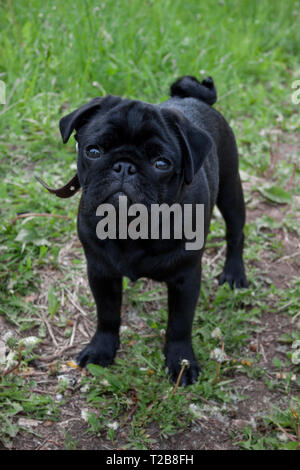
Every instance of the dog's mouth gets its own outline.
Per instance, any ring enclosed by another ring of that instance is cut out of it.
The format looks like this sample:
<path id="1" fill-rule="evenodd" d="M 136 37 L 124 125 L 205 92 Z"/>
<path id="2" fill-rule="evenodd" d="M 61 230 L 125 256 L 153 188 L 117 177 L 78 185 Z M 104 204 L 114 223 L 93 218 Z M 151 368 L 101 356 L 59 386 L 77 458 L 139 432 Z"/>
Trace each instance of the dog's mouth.
<path id="1" fill-rule="evenodd" d="M 132 204 L 133 202 L 129 195 L 122 189 L 121 191 L 121 189 L 110 193 L 102 202 L 101 204 L 111 203 L 113 206 L 119 206 L 120 202 L 120 200 L 124 200 L 125 202 L 124 198 L 126 198 L 126 201 L 128 206 Z"/>

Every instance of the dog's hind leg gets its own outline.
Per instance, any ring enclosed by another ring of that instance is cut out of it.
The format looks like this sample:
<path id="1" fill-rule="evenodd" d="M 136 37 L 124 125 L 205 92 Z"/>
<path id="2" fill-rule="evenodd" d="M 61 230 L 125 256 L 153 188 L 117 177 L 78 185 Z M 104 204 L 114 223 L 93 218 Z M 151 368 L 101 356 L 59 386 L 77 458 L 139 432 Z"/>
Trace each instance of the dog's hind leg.
<path id="1" fill-rule="evenodd" d="M 220 285 L 228 281 L 231 288 L 236 287 L 238 288 L 247 287 L 247 283 L 243 260 L 243 255 L 244 235 L 243 230 L 245 222 L 245 206 L 241 182 L 238 170 L 237 150 L 235 158 L 231 160 L 230 165 L 225 166 L 223 161 L 223 168 L 220 168 L 220 181 L 219 192 L 217 200 L 217 205 L 226 223 L 226 238 L 227 246 L 225 266 L 219 280 Z"/>

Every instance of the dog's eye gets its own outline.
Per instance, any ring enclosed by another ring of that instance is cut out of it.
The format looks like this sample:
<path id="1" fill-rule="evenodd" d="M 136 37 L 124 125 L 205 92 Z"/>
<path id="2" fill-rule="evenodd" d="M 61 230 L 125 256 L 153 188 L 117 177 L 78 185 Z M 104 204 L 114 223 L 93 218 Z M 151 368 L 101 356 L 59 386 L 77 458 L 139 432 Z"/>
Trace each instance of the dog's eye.
<path id="1" fill-rule="evenodd" d="M 162 170 L 167 170 L 170 166 L 170 162 L 167 160 L 163 158 L 158 158 L 154 163 L 154 165 L 157 169 Z"/>
<path id="2" fill-rule="evenodd" d="M 98 158 L 103 154 L 103 150 L 101 147 L 97 146 L 90 146 L 86 148 L 86 154 L 88 158 L 94 159 Z"/>

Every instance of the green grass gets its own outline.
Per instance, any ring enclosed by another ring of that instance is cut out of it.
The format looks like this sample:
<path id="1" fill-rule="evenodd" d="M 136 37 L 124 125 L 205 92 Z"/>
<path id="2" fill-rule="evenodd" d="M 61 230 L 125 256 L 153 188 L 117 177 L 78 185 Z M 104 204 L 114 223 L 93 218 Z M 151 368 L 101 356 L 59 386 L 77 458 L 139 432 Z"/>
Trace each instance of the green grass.
<path id="1" fill-rule="evenodd" d="M 31 389 L 34 384 L 33 382 L 26 384 L 25 380 L 9 376 L 1 378 L 0 387 L 0 421 L 1 425 L 0 432 L 0 440 L 6 447 L 10 448 L 12 440 L 24 426 L 15 419 L 15 417 L 25 416 L 31 419 L 40 420 L 56 420 L 58 416 L 59 412 L 54 400 L 49 397 L 42 396 L 37 393 L 33 393 Z"/>
<path id="2" fill-rule="evenodd" d="M 244 431 L 246 439 L 240 442 L 241 448 L 248 450 L 295 450 L 299 449 L 300 428 L 300 420 L 299 418 L 300 406 L 299 398 L 295 398 L 287 409 L 274 409 L 272 415 L 265 417 L 262 422 L 261 425 L 260 433 L 253 432 L 253 429 L 247 428 Z"/>
<path id="3" fill-rule="evenodd" d="M 21 336 L 32 332 L 45 339 L 47 332 L 39 314 L 39 307 L 29 298 L 40 289 L 42 272 L 59 273 L 59 278 L 50 282 L 47 291 L 47 319 L 69 336 L 71 332 L 66 330 L 69 316 L 61 302 L 62 293 L 84 269 L 81 254 L 66 267 L 59 264 L 59 255 L 76 231 L 75 217 L 79 197 L 64 202 L 49 195 L 33 179 L 34 172 L 56 186 L 74 173 L 76 155 L 73 140 L 63 147 L 58 128 L 58 120 L 65 114 L 95 96 L 112 94 L 154 102 L 166 100 L 171 82 L 180 75 L 213 76 L 218 90 L 217 108 L 224 113 L 236 133 L 241 156 L 241 168 L 251 178 L 268 176 L 271 189 L 254 182 L 262 197 L 278 203 L 291 201 L 297 190 L 297 184 L 287 188 L 295 170 L 294 163 L 288 154 L 274 165 L 270 156 L 270 148 L 276 148 L 275 129 L 283 131 L 285 141 L 297 142 L 299 138 L 299 107 L 291 103 L 292 82 L 300 77 L 299 57 L 300 51 L 299 4 L 293 0 L 191 1 L 156 0 L 45 2 L 34 0 L 30 2 L 9 0 L 0 3 L 0 79 L 6 83 L 7 105 L 0 105 L 0 193 L 2 204 L 0 215 L 0 312 Z M 224 412 L 242 398 L 234 389 L 234 377 L 239 374 L 265 380 L 268 386 L 290 398 L 300 384 L 272 378 L 258 364 L 260 358 L 247 357 L 245 346 L 257 331 L 262 331 L 261 318 L 264 312 L 276 312 L 279 307 L 286 316 L 296 316 L 299 283 L 291 282 L 289 289 L 276 289 L 255 266 L 267 249 L 275 260 L 282 255 L 282 243 L 273 233 L 277 228 L 299 235 L 300 228 L 295 219 L 296 207 L 282 205 L 283 217 L 281 225 L 266 214 L 247 224 L 245 256 L 251 288 L 234 294 L 226 288 L 215 289 L 213 280 L 221 270 L 222 258 L 204 271 L 205 276 L 195 320 L 194 341 L 197 356 L 203 367 L 201 380 L 189 390 L 177 390 L 175 396 L 165 374 L 161 345 L 167 315 L 164 289 L 159 287 L 149 294 L 140 280 L 134 287 L 124 279 L 125 296 L 128 308 L 137 312 L 146 324 L 148 336 L 130 328 L 123 333 L 124 351 L 111 369 L 90 368 L 91 375 L 83 379 L 87 386 L 82 398 L 98 410 L 88 416 L 90 432 L 107 436 L 113 443 L 117 443 L 118 431 L 107 425 L 115 421 L 127 431 L 127 448 L 145 448 L 152 443 L 147 428 L 154 423 L 163 438 L 182 429 L 196 419 L 191 410 L 203 408 L 203 399 L 224 408 Z M 0 398 L 3 443 L 18 432 L 16 415 L 45 417 L 45 408 L 52 400 L 43 396 L 28 398 L 26 386 L 33 387 L 33 383 L 9 375 L 2 379 Z M 248 429 L 243 437 L 237 436 L 243 448 L 283 448 L 294 445 L 279 440 L 269 417 L 263 436 Z M 223 225 L 217 216 L 213 221 L 207 248 L 213 250 L 223 245 Z M 210 354 L 221 342 L 211 336 L 216 327 L 220 328 L 226 352 L 230 358 L 219 366 Z M 291 345 L 298 337 L 288 338 L 284 367 L 291 373 L 299 373 L 299 366 L 291 362 Z M 35 217 L 11 221 L 22 212 L 61 214 L 69 219 Z M 89 292 L 80 292 L 77 302 L 89 311 L 95 310 Z M 288 425 L 281 416 L 277 424 L 290 428 L 293 423 L 287 407 Z M 66 447 L 72 448 L 72 438 L 66 433 Z M 131 420 L 125 421 L 127 414 L 136 405 Z M 250 193 L 248 205 L 255 204 Z M 299 167 L 294 176 L 299 181 Z M 152 314 L 144 311 L 147 304 Z"/>

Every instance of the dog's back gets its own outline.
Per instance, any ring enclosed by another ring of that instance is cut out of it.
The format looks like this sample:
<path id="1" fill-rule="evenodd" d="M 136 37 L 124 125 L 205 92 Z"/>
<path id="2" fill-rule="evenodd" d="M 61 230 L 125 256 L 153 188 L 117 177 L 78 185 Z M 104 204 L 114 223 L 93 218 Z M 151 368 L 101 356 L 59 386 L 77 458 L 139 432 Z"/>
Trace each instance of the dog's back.
<path id="1" fill-rule="evenodd" d="M 215 145 L 208 158 L 205 159 L 203 164 L 192 182 L 192 187 L 189 195 L 194 194 L 195 201 L 199 203 L 205 203 L 207 211 L 207 217 L 210 217 L 211 212 L 217 198 L 219 185 L 219 178 L 218 145 L 221 140 L 222 128 L 226 122 L 219 112 L 212 108 L 217 99 L 217 93 L 211 76 L 201 82 L 195 78 L 190 76 L 186 76 L 180 78 L 170 86 L 170 99 L 158 105 L 162 108 L 174 109 L 181 112 L 193 125 L 206 131 L 213 140 Z M 203 200 L 203 195 L 209 195 L 209 200 Z"/>
<path id="2" fill-rule="evenodd" d="M 212 138 L 215 144 L 218 162 L 215 161 L 214 154 L 205 160 L 202 168 L 205 172 L 213 193 L 215 187 L 223 184 L 228 177 L 233 178 L 238 177 L 238 154 L 236 142 L 234 134 L 231 128 L 221 113 L 211 106 L 217 101 L 217 92 L 212 77 L 207 77 L 201 82 L 191 76 L 184 76 L 175 81 L 170 88 L 170 99 L 160 104 L 159 107 L 166 108 L 175 109 L 179 111 L 196 126 L 206 131 Z M 216 180 L 219 176 L 218 184 Z"/>
<path id="3" fill-rule="evenodd" d="M 230 127 L 222 114 L 211 106 L 217 102 L 217 91 L 212 78 L 208 77 L 200 82 L 195 77 L 189 76 L 184 76 L 175 81 L 170 88 L 170 99 L 158 105 L 163 108 L 172 108 L 180 111 L 195 125 L 207 131 L 214 140 L 218 153 L 224 145 L 224 138 L 230 140 L 234 137 Z"/>

